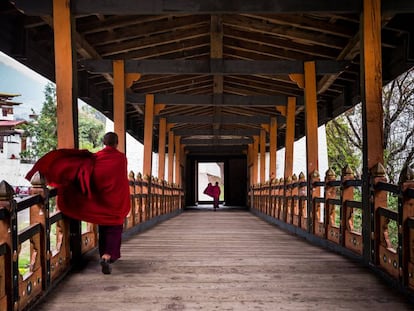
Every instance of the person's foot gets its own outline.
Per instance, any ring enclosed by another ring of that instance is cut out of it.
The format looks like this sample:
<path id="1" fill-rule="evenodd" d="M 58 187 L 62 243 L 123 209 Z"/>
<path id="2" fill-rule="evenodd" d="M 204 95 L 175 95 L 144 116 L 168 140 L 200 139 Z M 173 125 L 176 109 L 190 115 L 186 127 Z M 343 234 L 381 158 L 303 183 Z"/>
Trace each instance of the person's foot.
<path id="1" fill-rule="evenodd" d="M 112 268 L 110 265 L 109 260 L 102 258 L 100 262 L 102 270 L 102 273 L 105 274 L 111 274 Z"/>

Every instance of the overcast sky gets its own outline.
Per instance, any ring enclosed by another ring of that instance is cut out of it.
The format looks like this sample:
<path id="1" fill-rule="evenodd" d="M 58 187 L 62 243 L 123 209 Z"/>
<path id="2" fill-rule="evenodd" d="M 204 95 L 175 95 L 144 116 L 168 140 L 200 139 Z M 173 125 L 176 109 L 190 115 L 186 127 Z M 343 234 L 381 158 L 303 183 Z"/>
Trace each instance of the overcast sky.
<path id="1" fill-rule="evenodd" d="M 20 94 L 20 96 L 14 97 L 14 102 L 23 103 L 15 108 L 15 114 L 16 118 L 22 118 L 26 119 L 31 112 L 31 109 L 34 109 L 36 113 L 40 113 L 44 99 L 44 89 L 49 80 L 40 75 L 1 52 L 0 53 L 0 92 L 3 93 Z"/>

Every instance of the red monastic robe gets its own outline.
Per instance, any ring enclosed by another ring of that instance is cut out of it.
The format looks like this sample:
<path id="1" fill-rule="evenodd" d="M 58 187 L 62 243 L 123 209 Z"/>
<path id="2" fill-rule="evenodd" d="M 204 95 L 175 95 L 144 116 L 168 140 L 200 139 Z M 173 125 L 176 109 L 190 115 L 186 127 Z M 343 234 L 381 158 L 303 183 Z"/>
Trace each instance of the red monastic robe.
<path id="1" fill-rule="evenodd" d="M 130 203 L 129 184 L 127 176 L 127 161 L 125 155 L 113 147 L 106 146 L 103 150 L 96 153 L 92 153 L 86 150 L 62 149 L 51 151 L 40 159 L 26 176 L 28 180 L 38 171 L 44 176 L 49 184 L 58 188 L 58 209 L 71 218 L 101 225 L 118 225 L 123 224 L 124 220 L 130 209 Z"/>

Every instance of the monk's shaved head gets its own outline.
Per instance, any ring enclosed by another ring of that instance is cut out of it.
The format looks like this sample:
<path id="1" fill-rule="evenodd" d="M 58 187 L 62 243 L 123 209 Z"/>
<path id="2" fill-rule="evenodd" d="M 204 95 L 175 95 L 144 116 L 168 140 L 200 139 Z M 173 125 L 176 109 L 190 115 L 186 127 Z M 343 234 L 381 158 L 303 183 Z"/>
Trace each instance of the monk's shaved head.
<path id="1" fill-rule="evenodd" d="M 118 143 L 118 137 L 116 133 L 112 132 L 109 132 L 105 134 L 103 140 L 104 145 L 113 147 L 117 147 Z"/>

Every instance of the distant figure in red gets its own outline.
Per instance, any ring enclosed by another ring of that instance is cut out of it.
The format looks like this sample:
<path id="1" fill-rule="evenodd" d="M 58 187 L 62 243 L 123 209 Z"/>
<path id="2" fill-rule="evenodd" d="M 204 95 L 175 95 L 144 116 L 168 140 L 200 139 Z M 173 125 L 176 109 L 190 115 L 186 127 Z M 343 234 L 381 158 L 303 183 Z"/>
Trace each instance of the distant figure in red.
<path id="1" fill-rule="evenodd" d="M 116 133 L 109 132 L 104 135 L 104 148 L 95 154 L 86 150 L 68 149 L 61 149 L 50 152 L 41 158 L 26 176 L 29 181 L 37 170 L 44 175 L 49 184 L 58 188 L 58 208 L 64 214 L 74 219 L 85 221 L 99 225 L 99 250 L 101 259 L 102 273 L 111 274 L 111 264 L 121 257 L 120 252 L 122 233 L 124 220 L 130 209 L 130 203 L 129 184 L 127 176 L 127 160 L 124 153 L 117 150 L 118 140 Z"/>
<path id="2" fill-rule="evenodd" d="M 218 182 L 217 181 L 213 187 L 212 185 L 212 189 L 213 203 L 214 211 L 217 208 L 219 208 L 219 199 L 221 192 L 220 187 Z"/>
<path id="3" fill-rule="evenodd" d="M 211 197 L 213 197 L 213 193 L 212 192 L 213 188 L 212 183 L 208 183 L 208 184 L 203 193 Z"/>

